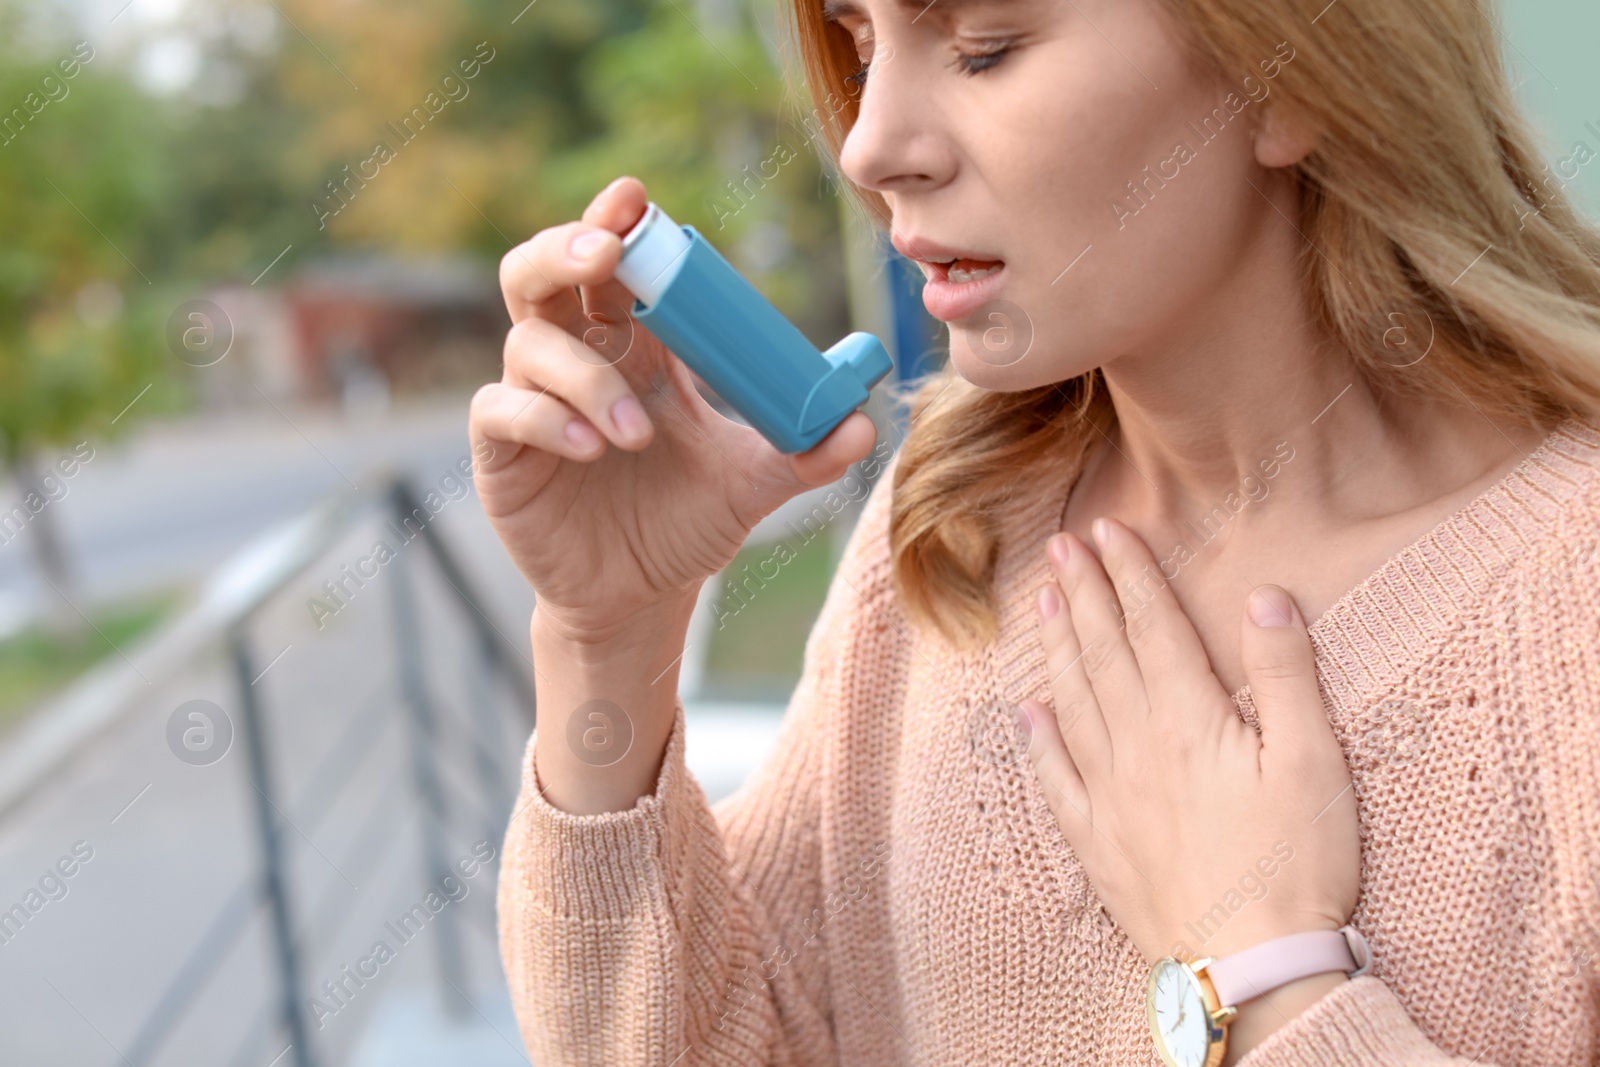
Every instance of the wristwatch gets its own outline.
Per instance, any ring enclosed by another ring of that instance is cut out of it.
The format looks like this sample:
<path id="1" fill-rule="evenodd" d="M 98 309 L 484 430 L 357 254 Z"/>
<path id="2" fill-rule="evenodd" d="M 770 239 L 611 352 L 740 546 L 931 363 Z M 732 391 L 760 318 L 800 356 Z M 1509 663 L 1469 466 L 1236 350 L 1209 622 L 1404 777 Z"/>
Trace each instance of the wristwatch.
<path id="1" fill-rule="evenodd" d="M 1363 936 L 1350 924 L 1336 931 L 1303 932 L 1271 940 L 1221 959 L 1203 958 L 1187 962 L 1170 956 L 1157 961 L 1150 972 L 1147 996 L 1147 1015 L 1155 1046 L 1166 1067 L 1218 1067 L 1226 1052 L 1227 1028 L 1238 1013 L 1237 1005 L 1301 978 L 1338 969 L 1353 978 L 1365 973 L 1371 964 L 1371 952 Z"/>

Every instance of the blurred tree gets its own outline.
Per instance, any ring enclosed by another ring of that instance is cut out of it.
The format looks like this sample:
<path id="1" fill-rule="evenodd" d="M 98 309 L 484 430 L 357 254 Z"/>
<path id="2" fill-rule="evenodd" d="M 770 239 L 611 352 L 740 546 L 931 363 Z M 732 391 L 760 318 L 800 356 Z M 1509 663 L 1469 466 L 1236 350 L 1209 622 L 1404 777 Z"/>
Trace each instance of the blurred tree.
<path id="1" fill-rule="evenodd" d="M 846 318 L 837 208 L 805 129 L 784 115 L 785 89 L 759 27 L 734 0 L 594 0 L 582 4 L 491 0 L 353 0 L 334 6 L 315 0 L 278 0 L 272 49 L 253 48 L 228 27 L 255 23 L 261 0 L 220 0 L 195 12 L 210 68 L 227 70 L 246 87 L 228 107 L 207 106 L 208 93 L 198 93 L 179 130 L 186 212 L 176 223 L 191 271 L 247 273 L 293 242 L 291 260 L 336 247 L 398 253 L 466 249 L 494 259 L 541 228 L 577 217 L 596 191 L 621 174 L 636 174 L 676 219 L 699 227 L 809 333 L 835 340 Z"/>
<path id="2" fill-rule="evenodd" d="M 354 0 L 335 6 L 312 0 L 218 0 L 188 12 L 189 32 L 207 42 L 203 70 L 189 99 L 175 109 L 186 211 L 177 222 L 185 272 L 200 276 L 227 274 L 247 280 L 288 244 L 295 246 L 281 268 L 336 248 L 404 253 L 469 250 L 497 260 L 510 234 L 547 215 L 536 181 L 539 161 L 560 150 L 567 125 L 575 124 L 572 73 L 599 40 L 638 22 L 638 3 L 613 0 L 533 8 L 522 20 L 504 3 L 447 2 L 443 0 Z M 536 29 L 535 15 L 562 10 L 558 34 Z M 225 106 L 207 86 L 232 84 Z M 515 193 L 512 213 L 498 210 Z"/>
<path id="3" fill-rule="evenodd" d="M 88 42 L 68 43 L 37 54 L 23 50 L 17 9 L 0 5 L 0 230 L 6 237 L 0 248 L 0 460 L 19 483 L 23 503 L 0 520 L 5 542 L 27 535 L 47 587 L 47 620 L 64 638 L 81 638 L 85 623 L 72 603 L 72 574 L 51 503 L 65 493 L 64 472 L 93 447 L 85 441 L 127 428 L 117 415 L 160 378 L 160 327 L 151 249 L 170 179 L 162 149 L 162 128 L 150 108 L 111 75 Z"/>

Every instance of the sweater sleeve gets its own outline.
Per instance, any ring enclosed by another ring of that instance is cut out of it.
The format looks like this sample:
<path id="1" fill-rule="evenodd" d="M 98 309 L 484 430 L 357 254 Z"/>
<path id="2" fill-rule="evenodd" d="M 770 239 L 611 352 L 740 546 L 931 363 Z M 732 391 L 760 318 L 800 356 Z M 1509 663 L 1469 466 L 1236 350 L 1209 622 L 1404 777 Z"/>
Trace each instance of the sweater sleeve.
<path id="1" fill-rule="evenodd" d="M 1238 1067 L 1467 1067 L 1494 1067 L 1480 1056 L 1454 1057 L 1431 1042 L 1410 1017 L 1391 989 L 1375 976 L 1362 975 L 1339 986 L 1267 1037 L 1263 1042 L 1239 1060 Z"/>
<path id="2" fill-rule="evenodd" d="M 868 498 L 806 645 L 802 670 L 769 758 L 738 791 L 713 808 L 684 760 L 684 708 L 680 698 L 655 789 L 626 810 L 588 815 L 563 812 L 542 797 L 530 741 L 524 756 L 520 794 L 505 839 L 497 902 L 501 952 L 516 1015 L 529 1055 L 539 1067 L 587 1065 L 835 1067 L 837 1058 L 822 936 L 807 923 L 822 905 L 820 810 L 827 723 L 837 702 L 835 663 L 859 603 L 850 579 L 872 539 L 867 527 L 885 521 L 888 485 Z"/>

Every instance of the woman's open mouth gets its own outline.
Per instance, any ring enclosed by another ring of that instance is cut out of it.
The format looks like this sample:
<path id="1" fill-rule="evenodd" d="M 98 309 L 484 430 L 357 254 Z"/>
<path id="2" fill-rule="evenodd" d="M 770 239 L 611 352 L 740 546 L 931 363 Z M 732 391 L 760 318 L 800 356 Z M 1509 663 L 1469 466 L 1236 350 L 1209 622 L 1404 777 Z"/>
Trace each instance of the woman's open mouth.
<path id="1" fill-rule="evenodd" d="M 922 293 L 924 304 L 930 315 L 942 321 L 952 322 L 972 314 L 993 298 L 1005 281 L 1005 261 L 961 258 L 944 261 L 918 260 L 928 278 Z"/>

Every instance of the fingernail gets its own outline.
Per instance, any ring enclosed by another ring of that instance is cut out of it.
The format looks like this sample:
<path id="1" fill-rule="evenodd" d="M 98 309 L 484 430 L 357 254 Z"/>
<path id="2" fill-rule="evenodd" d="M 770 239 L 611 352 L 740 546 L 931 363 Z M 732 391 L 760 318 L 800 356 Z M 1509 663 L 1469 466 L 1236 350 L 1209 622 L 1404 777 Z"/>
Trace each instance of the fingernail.
<path id="1" fill-rule="evenodd" d="M 569 245 L 569 254 L 576 260 L 585 261 L 593 257 L 605 243 L 606 235 L 602 232 L 590 230 L 582 233 L 573 238 Z"/>
<path id="2" fill-rule="evenodd" d="M 610 416 L 617 429 L 626 439 L 641 439 L 648 433 L 649 423 L 644 411 L 637 399 L 630 395 L 626 395 L 615 402 L 610 409 Z"/>
<path id="3" fill-rule="evenodd" d="M 1109 524 L 1104 517 L 1093 520 L 1091 527 L 1092 536 L 1098 548 L 1103 552 L 1106 547 L 1110 531 Z"/>
<path id="4" fill-rule="evenodd" d="M 1050 539 L 1047 550 L 1052 560 L 1058 568 L 1063 569 L 1067 566 L 1070 555 L 1070 545 L 1068 540 L 1065 536 L 1056 535 Z"/>
<path id="5" fill-rule="evenodd" d="M 1295 614 L 1295 610 L 1292 602 L 1285 591 L 1275 586 L 1264 586 L 1254 589 L 1248 600 L 1248 611 L 1253 622 L 1260 627 L 1280 627 L 1292 625 Z"/>
<path id="6" fill-rule="evenodd" d="M 1059 595 L 1053 586 L 1047 586 L 1042 588 L 1038 597 L 1038 608 L 1043 620 L 1050 620 L 1060 609 Z"/>
<path id="7" fill-rule="evenodd" d="M 564 435 L 568 442 L 576 448 L 585 451 L 589 451 L 599 444 L 601 439 L 596 430 L 581 420 L 575 419 L 568 422 L 564 431 Z"/>

